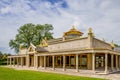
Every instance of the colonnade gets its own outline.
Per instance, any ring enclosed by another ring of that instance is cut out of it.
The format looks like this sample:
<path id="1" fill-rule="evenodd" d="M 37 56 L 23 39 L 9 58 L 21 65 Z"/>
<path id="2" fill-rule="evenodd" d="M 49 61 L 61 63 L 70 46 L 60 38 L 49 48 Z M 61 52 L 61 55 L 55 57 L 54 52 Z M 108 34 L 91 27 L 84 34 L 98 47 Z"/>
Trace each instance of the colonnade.
<path id="1" fill-rule="evenodd" d="M 16 66 L 22 66 L 22 67 L 26 65 L 26 61 L 25 63 L 26 59 L 25 57 L 10 57 L 8 58 L 7 59 L 7 65 Z"/>
<path id="2" fill-rule="evenodd" d="M 120 69 L 120 55 L 107 53 L 104 53 L 104 71 L 106 74 L 110 72 L 119 71 Z M 45 70 L 47 66 L 45 65 L 47 64 L 46 57 L 48 56 L 52 56 L 52 67 L 54 71 L 56 67 L 55 66 L 55 56 L 60 56 L 58 55 L 40 55 L 34 54 L 33 57 L 34 57 L 33 59 L 34 65 L 33 67 L 37 68 L 41 66 L 41 68 L 42 66 Z M 7 64 L 10 65 L 14 65 L 21 66 L 26 65 L 24 66 L 30 67 L 30 57 L 28 54 L 27 56 L 21 57 L 13 57 L 11 56 L 7 58 Z M 86 63 L 88 64 L 86 65 L 91 64 L 91 70 L 94 72 L 96 72 L 96 66 L 95 68 L 96 64 L 96 61 L 95 63 L 96 59 L 96 54 L 98 53 L 91 53 L 91 57 L 92 57 L 91 59 L 92 63 Z M 74 57 L 75 61 L 75 66 L 76 72 L 79 72 L 79 55 L 81 54 L 74 54 L 75 58 Z M 63 54 L 61 55 L 63 60 L 62 60 L 63 62 L 62 63 L 63 71 L 66 71 L 67 67 L 66 69 L 66 54 Z M 110 58 L 108 56 L 109 54 Z M 109 61 L 110 59 L 110 63 Z M 109 64 L 111 65 L 108 65 Z"/>

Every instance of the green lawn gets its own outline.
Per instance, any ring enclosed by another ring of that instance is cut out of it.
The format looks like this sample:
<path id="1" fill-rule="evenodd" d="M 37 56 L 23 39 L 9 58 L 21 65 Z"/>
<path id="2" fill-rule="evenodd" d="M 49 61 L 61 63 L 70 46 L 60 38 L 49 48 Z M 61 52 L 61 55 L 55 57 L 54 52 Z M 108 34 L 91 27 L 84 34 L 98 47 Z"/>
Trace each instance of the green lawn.
<path id="1" fill-rule="evenodd" d="M 2 67 L 0 67 L 0 80 L 102 80 L 104 79 L 90 78 L 85 77 L 73 76 L 65 75 L 52 73 L 40 72 L 36 71 L 22 70 L 16 70 L 8 68 Z"/>

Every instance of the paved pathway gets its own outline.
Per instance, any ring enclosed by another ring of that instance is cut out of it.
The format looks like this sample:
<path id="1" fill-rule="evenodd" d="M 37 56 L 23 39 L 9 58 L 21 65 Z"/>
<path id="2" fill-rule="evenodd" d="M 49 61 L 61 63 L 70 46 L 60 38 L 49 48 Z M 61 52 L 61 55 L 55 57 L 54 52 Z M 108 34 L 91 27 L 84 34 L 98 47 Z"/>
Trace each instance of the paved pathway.
<path id="1" fill-rule="evenodd" d="M 108 75 L 103 74 L 99 74 L 89 73 L 89 71 L 85 72 L 83 69 L 83 71 L 75 72 L 72 71 L 72 72 L 68 70 L 66 71 L 62 71 L 62 68 L 60 71 L 59 69 L 53 70 L 51 68 L 47 68 L 46 70 L 42 68 L 37 68 L 39 69 L 31 67 L 30 68 L 24 67 L 15 67 L 7 66 L 5 67 L 13 68 L 17 70 L 31 70 L 44 72 L 48 72 L 57 73 L 70 75 L 81 76 L 90 77 L 101 78 L 109 80 L 120 80 L 120 72 L 118 72 L 111 74 L 106 74 Z"/>

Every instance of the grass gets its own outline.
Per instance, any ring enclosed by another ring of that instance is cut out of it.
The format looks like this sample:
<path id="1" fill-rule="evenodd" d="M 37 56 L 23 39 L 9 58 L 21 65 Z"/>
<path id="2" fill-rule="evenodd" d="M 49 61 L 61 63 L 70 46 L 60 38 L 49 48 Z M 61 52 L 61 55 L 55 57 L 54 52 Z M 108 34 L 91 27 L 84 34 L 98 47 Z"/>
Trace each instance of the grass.
<path id="1" fill-rule="evenodd" d="M 0 67 L 0 80 L 103 80 L 105 79 L 91 78 L 85 77 L 73 76 L 58 74 L 52 73 L 40 72 L 36 71 L 22 70 L 15 70 L 10 68 Z"/>

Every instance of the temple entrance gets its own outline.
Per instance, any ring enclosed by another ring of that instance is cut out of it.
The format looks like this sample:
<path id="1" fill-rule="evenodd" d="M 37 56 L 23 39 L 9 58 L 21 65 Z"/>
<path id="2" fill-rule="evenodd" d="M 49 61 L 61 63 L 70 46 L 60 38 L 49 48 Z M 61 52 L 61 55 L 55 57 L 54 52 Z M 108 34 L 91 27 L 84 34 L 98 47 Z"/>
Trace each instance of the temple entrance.
<path id="1" fill-rule="evenodd" d="M 101 55 L 96 55 L 95 59 L 95 63 L 96 65 L 95 64 L 96 69 L 104 69 L 105 65 L 105 58 L 104 54 L 99 54 Z"/>

